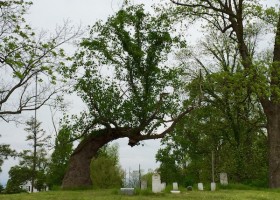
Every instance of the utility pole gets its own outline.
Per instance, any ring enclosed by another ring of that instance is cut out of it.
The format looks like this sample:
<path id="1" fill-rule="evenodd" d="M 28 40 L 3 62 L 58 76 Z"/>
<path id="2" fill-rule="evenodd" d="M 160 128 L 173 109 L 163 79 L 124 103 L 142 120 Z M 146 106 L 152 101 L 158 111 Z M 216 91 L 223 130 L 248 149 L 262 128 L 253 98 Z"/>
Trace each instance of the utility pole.
<path id="1" fill-rule="evenodd" d="M 211 191 L 215 191 L 216 190 L 216 186 L 214 172 L 214 167 L 215 169 L 214 162 L 214 157 L 215 159 L 214 154 L 214 149 L 212 152 L 212 178 L 211 187 Z"/>
<path id="2" fill-rule="evenodd" d="M 33 137 L 34 142 L 33 151 L 34 149 L 33 156 L 33 164 L 32 171 L 33 173 L 31 179 L 31 193 L 35 192 L 34 191 L 35 175 L 37 160 L 36 162 L 37 158 L 36 159 L 37 155 L 37 99 L 38 79 L 38 75 L 36 72 L 35 85 L 35 103 L 34 124 L 34 139 Z"/>
<path id="3" fill-rule="evenodd" d="M 214 177 L 214 151 L 212 151 L 212 182 L 214 183 L 215 182 Z"/>
<path id="4" fill-rule="evenodd" d="M 140 163 L 139 166 L 139 187 L 141 190 L 141 172 Z"/>

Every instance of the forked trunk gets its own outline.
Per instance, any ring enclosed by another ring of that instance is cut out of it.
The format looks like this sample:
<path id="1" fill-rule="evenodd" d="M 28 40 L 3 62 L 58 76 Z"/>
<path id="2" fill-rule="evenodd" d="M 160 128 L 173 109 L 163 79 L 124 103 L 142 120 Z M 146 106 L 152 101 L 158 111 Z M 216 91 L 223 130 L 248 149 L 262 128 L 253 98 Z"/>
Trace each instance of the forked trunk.
<path id="1" fill-rule="evenodd" d="M 280 104 L 278 103 L 274 103 L 270 101 L 268 104 L 263 105 L 265 114 L 266 114 L 267 120 L 268 141 L 269 145 L 269 187 L 272 188 L 280 188 Z"/>

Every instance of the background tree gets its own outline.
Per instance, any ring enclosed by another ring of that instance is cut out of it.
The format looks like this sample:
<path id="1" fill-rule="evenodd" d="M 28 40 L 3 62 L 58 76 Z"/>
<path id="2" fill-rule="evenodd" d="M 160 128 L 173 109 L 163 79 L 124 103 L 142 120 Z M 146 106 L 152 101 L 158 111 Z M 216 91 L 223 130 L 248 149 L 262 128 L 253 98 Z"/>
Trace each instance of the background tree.
<path id="1" fill-rule="evenodd" d="M 10 145 L 4 144 L 0 144 L 0 173 L 2 172 L 2 168 L 1 168 L 4 162 L 4 160 L 6 160 L 10 157 L 17 157 L 18 155 L 16 151 L 10 148 Z M 0 194 L 3 190 L 3 187 L 0 183 Z M 1 138 L 1 134 L 0 136 Z"/>
<path id="2" fill-rule="evenodd" d="M 4 187 L 1 183 L 0 185 L 0 194 L 3 193 L 4 189 Z"/>
<path id="3" fill-rule="evenodd" d="M 72 71 L 82 67 L 83 76 L 77 76 L 76 72 L 68 75 L 76 79 L 77 83 L 74 89 L 87 105 L 87 111 L 82 112 L 79 117 L 74 117 L 75 123 L 71 128 L 75 134 L 72 139 L 83 139 L 71 156 L 69 167 L 63 182 L 63 187 L 87 186 L 91 184 L 89 169 L 91 158 L 95 156 L 99 148 L 113 140 L 128 137 L 130 146 L 138 145 L 141 140 L 162 138 L 170 131 L 181 118 L 193 109 L 189 102 L 184 104 L 178 99 L 182 81 L 183 71 L 175 65 L 167 66 L 167 61 L 176 51 L 176 47 L 184 46 L 176 36 L 175 31 L 170 28 L 170 22 L 166 15 L 152 15 L 144 11 L 143 5 L 132 6 L 125 4 L 123 8 L 105 22 L 97 22 L 91 29 L 88 37 L 84 38 L 76 55 Z M 65 120 L 67 125 L 71 125 L 70 121 Z"/>
<path id="4" fill-rule="evenodd" d="M 43 32 L 40 34 L 36 35 L 29 25 L 25 22 L 24 15 L 26 14 L 31 3 L 24 1 L 16 0 L 14 1 L 1 1 L 0 4 L 0 64 L 0 72 L 1 76 L 0 83 L 0 118 L 7 122 L 15 119 L 15 116 L 23 112 L 38 109 L 50 99 L 54 99 L 55 95 L 63 89 L 65 85 L 61 84 L 60 77 L 57 72 L 66 66 L 64 62 L 66 58 L 64 51 L 58 47 L 78 36 L 80 31 L 74 31 L 66 22 L 62 27 L 58 27 L 55 33 L 49 37 Z M 34 83 L 37 75 L 38 77 L 38 91 L 36 97 L 34 94 Z M 35 106 L 35 97 L 36 98 L 36 106 Z"/>
<path id="5" fill-rule="evenodd" d="M 173 182 L 177 182 L 181 185 L 185 184 L 184 183 L 185 178 L 186 179 L 184 171 L 184 167 L 181 165 L 186 159 L 184 158 L 184 160 L 180 160 L 179 157 L 181 158 L 182 156 L 185 157 L 187 154 L 184 155 L 183 151 L 180 152 L 180 154 L 176 154 L 174 150 L 171 146 L 171 140 L 170 143 L 163 143 L 161 144 L 166 144 L 166 147 L 164 148 L 159 149 L 156 155 L 156 162 L 160 162 L 160 166 L 158 170 L 160 172 L 161 178 L 162 181 L 167 183 L 168 184 L 172 184 Z M 174 144 L 177 145 L 177 143 Z"/>
<path id="6" fill-rule="evenodd" d="M 29 180 L 32 175 L 32 173 L 31 169 L 25 166 L 13 166 L 9 171 L 9 178 L 5 189 L 5 193 L 18 193 L 23 192 L 23 190 L 20 186 L 26 182 L 28 180 Z"/>
<path id="7" fill-rule="evenodd" d="M 90 165 L 91 173 L 91 177 L 94 189 L 95 188 L 117 188 L 122 186 L 123 172 L 120 167 L 119 162 L 119 150 L 118 152 L 119 147 L 116 143 L 112 145 L 106 145 L 99 149 L 97 157 L 92 159 L 91 166 Z"/>
<path id="8" fill-rule="evenodd" d="M 72 152 L 73 144 L 69 142 L 71 134 L 71 131 L 65 127 L 63 127 L 58 133 L 58 134 L 55 140 L 54 152 L 52 153 L 51 158 L 49 165 L 48 173 L 47 177 L 48 181 L 48 185 L 51 187 L 57 185 L 55 186 L 60 186 L 62 183 L 62 181 L 69 163 L 69 159 Z"/>
<path id="9" fill-rule="evenodd" d="M 21 162 L 20 161 L 20 165 L 24 165 L 31 168 L 32 173 L 31 180 L 31 191 L 32 193 L 35 185 L 35 182 L 38 177 L 38 175 L 46 174 L 45 169 L 46 171 L 46 165 L 47 161 L 46 158 L 47 152 L 45 148 L 48 147 L 49 143 L 50 137 L 49 135 L 46 136 L 45 132 L 41 127 L 41 122 L 39 122 L 34 118 L 33 117 L 28 121 L 26 123 L 27 127 L 25 129 L 26 133 L 27 131 L 28 133 L 26 141 L 31 141 L 30 145 L 32 148 L 32 150 L 26 150 L 22 153 L 21 157 L 23 158 Z M 42 176 L 39 178 L 42 179 Z M 39 189 L 40 191 L 40 188 L 36 188 Z M 41 183 L 38 184 L 41 185 Z"/>
<path id="10" fill-rule="evenodd" d="M 32 181 L 33 176 L 34 178 L 34 182 L 33 186 L 39 191 L 45 188 L 46 186 L 46 169 L 48 164 L 47 153 L 44 149 L 38 149 L 37 152 L 36 156 L 37 156 L 36 160 L 37 164 L 35 173 L 33 170 L 33 165 L 34 157 L 31 150 L 25 150 L 19 154 L 20 159 L 20 163 L 9 170 L 9 179 L 8 179 L 6 188 L 5 192 L 8 193 L 17 193 L 21 192 L 26 191 L 25 188 L 21 188 L 21 186 L 25 184 L 29 181 Z"/>
<path id="11" fill-rule="evenodd" d="M 183 175 L 189 185 L 190 182 L 211 181 L 211 153 L 215 152 L 215 170 L 217 173 L 225 171 L 228 173 L 232 182 L 252 183 L 266 185 L 267 179 L 265 174 L 267 167 L 266 161 L 267 151 L 267 138 L 264 130 L 265 118 L 260 105 L 255 94 L 250 91 L 245 85 L 247 84 L 243 77 L 244 69 L 238 58 L 240 53 L 237 50 L 236 44 L 231 41 L 223 34 L 210 33 L 200 45 L 200 50 L 205 54 L 212 57 L 212 63 L 206 62 L 201 57 L 192 52 L 192 56 L 188 53 L 184 56 L 180 54 L 180 59 L 185 63 L 191 60 L 195 61 L 186 65 L 197 65 L 201 70 L 197 77 L 187 87 L 190 92 L 190 96 L 200 102 L 202 108 L 198 108 L 180 122 L 173 133 L 162 141 L 166 147 L 160 150 L 157 155 L 157 160 L 161 162 L 160 170 L 163 178 L 172 178 L 176 175 L 170 176 L 164 172 L 167 169 L 178 167 L 176 172 L 181 178 Z"/>
<path id="12" fill-rule="evenodd" d="M 11 156 L 11 157 L 15 157 L 17 155 L 16 151 L 11 149 L 10 146 L 11 145 L 4 144 L 0 144 L 0 174 L 2 171 L 1 167 L 4 162 L 4 160 Z"/>
<path id="13" fill-rule="evenodd" d="M 147 181 L 147 187 L 148 189 L 152 189 L 152 177 L 154 173 L 150 171 L 147 172 L 147 173 L 141 176 L 141 181 Z"/>
<path id="14" fill-rule="evenodd" d="M 218 32 L 223 33 L 237 45 L 241 61 L 244 68 L 243 78 L 248 81 L 246 87 L 257 95 L 267 119 L 267 126 L 269 154 L 269 186 L 272 188 L 280 187 L 280 150 L 279 146 L 280 142 L 280 129 L 279 112 L 280 108 L 279 99 L 279 76 L 280 46 L 279 42 L 280 32 L 280 24 L 279 15 L 274 8 L 263 8 L 259 1 L 230 1 L 226 0 L 216 1 L 203 1 L 199 0 L 187 1 L 177 1 L 171 0 L 174 4 L 181 5 L 177 14 L 180 13 L 186 16 L 203 19 L 214 28 Z M 259 40 L 252 40 L 248 36 L 258 22 L 261 22 L 263 28 L 268 27 L 270 28 L 270 32 L 275 34 L 274 46 L 269 50 L 269 54 L 262 52 L 261 56 L 254 54 L 256 49 L 252 49 L 251 45 L 253 41 L 256 45 Z"/>

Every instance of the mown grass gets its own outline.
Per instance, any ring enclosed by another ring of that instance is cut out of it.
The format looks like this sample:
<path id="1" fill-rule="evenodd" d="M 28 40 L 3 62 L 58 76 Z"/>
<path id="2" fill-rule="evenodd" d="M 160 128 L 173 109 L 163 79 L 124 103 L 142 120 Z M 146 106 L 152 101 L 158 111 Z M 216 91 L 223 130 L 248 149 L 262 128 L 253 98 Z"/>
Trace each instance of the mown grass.
<path id="1" fill-rule="evenodd" d="M 280 190 L 219 190 L 214 192 L 208 191 L 184 191 L 180 194 L 171 194 L 166 192 L 159 194 L 153 194 L 150 192 L 137 192 L 137 194 L 133 196 L 127 196 L 119 194 L 118 190 L 85 190 L 83 191 L 53 191 L 45 192 L 30 194 L 25 193 L 23 194 L 0 195 L 0 200 L 94 200 L 157 200 L 172 200 L 176 199 L 185 200 L 224 200 L 222 199 L 231 200 L 280 200 Z"/>

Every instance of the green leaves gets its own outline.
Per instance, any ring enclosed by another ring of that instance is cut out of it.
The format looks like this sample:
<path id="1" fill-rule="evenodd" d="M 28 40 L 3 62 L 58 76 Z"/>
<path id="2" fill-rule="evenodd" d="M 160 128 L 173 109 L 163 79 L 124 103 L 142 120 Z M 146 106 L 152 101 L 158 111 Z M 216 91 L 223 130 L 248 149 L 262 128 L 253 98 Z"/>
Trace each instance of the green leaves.
<path id="1" fill-rule="evenodd" d="M 0 172 L 2 172 L 2 171 L 1 167 L 4 161 L 5 160 L 9 158 L 7 157 L 16 157 L 17 154 L 16 151 L 10 148 L 10 145 L 6 144 L 0 144 Z"/>
<path id="2" fill-rule="evenodd" d="M 91 178 L 93 183 L 93 187 L 96 188 L 101 188 L 106 189 L 111 188 L 120 187 L 122 183 L 122 177 L 123 175 L 119 165 L 118 158 L 119 160 L 118 149 L 118 145 L 108 145 L 106 146 L 105 146 L 100 149 L 97 157 L 92 159 L 90 167 L 91 174 Z"/>
<path id="3" fill-rule="evenodd" d="M 51 160 L 49 166 L 47 180 L 48 185 L 52 187 L 53 186 L 58 186 L 62 184 L 62 181 L 68 166 L 70 156 L 72 152 L 73 144 L 69 142 L 71 134 L 71 131 L 65 127 L 63 127 L 58 133 L 58 134 L 55 140 L 55 145 L 54 150 L 51 156 Z"/>
<path id="4" fill-rule="evenodd" d="M 83 72 L 82 76 L 77 79 L 77 83 L 75 89 L 87 105 L 89 111 L 87 117 L 84 121 L 88 122 L 92 129 L 101 125 L 107 127 L 134 127 L 141 126 L 140 130 L 153 132 L 163 123 L 163 119 L 166 115 L 175 114 L 174 107 L 179 107 L 177 99 L 180 82 L 183 72 L 176 66 L 165 66 L 164 64 L 171 55 L 171 49 L 176 51 L 175 46 L 182 42 L 170 32 L 170 22 L 166 16 L 161 14 L 155 15 L 145 12 L 143 5 L 134 5 L 126 4 L 121 10 L 111 17 L 105 22 L 100 21 L 93 25 L 87 38 L 84 38 L 80 45 L 80 48 L 75 57 L 75 63 L 73 67 Z M 167 97 L 162 98 L 160 94 L 168 92 L 166 90 L 173 90 Z"/>

